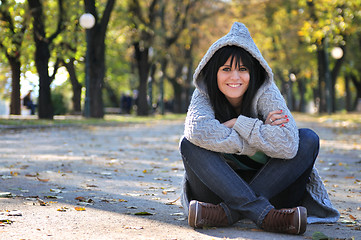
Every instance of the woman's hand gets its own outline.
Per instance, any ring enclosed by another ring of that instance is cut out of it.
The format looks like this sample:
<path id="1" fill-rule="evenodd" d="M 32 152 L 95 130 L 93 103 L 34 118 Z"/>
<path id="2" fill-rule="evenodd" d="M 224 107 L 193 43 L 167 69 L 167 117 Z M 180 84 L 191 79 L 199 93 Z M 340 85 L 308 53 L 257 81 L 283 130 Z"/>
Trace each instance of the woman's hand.
<path id="1" fill-rule="evenodd" d="M 222 124 L 229 128 L 233 128 L 233 127 L 237 120 L 237 118 L 233 118 L 233 119 L 227 121 L 223 123 Z"/>
<path id="2" fill-rule="evenodd" d="M 284 127 L 286 122 L 287 124 L 289 121 L 288 116 L 282 114 L 282 110 L 277 110 L 269 113 L 265 122 L 265 124 L 268 124 L 273 126 L 277 126 Z"/>

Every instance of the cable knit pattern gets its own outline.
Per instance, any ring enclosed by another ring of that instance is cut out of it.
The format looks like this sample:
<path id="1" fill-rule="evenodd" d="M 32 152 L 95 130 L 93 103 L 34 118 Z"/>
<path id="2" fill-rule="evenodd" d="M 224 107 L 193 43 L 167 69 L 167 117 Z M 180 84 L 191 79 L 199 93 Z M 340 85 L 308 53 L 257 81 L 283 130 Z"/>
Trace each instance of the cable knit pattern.
<path id="1" fill-rule="evenodd" d="M 298 130 L 294 119 L 273 79 L 273 73 L 254 42 L 247 28 L 241 23 L 234 23 L 229 33 L 211 45 L 207 52 L 198 65 L 193 76 L 193 81 L 196 87 L 191 100 L 185 123 L 184 136 L 192 143 L 203 148 L 216 152 L 247 155 L 251 156 L 260 151 L 273 158 L 290 159 L 294 157 L 297 153 L 299 141 Z M 216 51 L 226 45 L 235 45 L 243 48 L 256 58 L 267 72 L 267 79 L 257 92 L 252 103 L 252 116 L 248 117 L 240 115 L 237 120 L 233 128 L 228 128 L 215 119 L 215 114 L 208 97 L 204 78 L 201 71 Z M 303 203 L 308 210 L 309 215 L 308 220 L 309 223 L 320 222 L 334 222 L 338 220 L 339 214 L 337 210 L 333 208 L 324 185 L 321 180 L 315 167 L 312 172 Z M 273 126 L 264 123 L 268 113 L 275 110 L 283 110 L 283 113 L 288 116 L 289 120 L 285 127 Z M 183 183 L 183 191 L 181 200 L 184 208 L 188 213 L 189 199 L 193 199 L 188 188 L 186 173 Z"/>
<path id="2" fill-rule="evenodd" d="M 191 142 L 196 145 L 209 150 L 217 152 L 248 155 L 252 156 L 258 151 L 262 151 L 267 155 L 274 158 L 290 159 L 296 155 L 298 147 L 298 130 L 291 114 L 288 110 L 282 97 L 276 87 L 270 84 L 270 86 L 260 98 L 260 102 L 265 102 L 264 96 L 270 95 L 268 104 L 264 104 L 264 108 L 255 109 L 256 115 L 265 116 L 271 111 L 275 110 L 280 106 L 289 117 L 290 121 L 282 128 L 277 126 L 265 125 L 263 121 L 256 118 L 251 118 L 240 115 L 237 120 L 233 128 L 228 128 L 215 119 L 214 111 L 210 103 L 207 95 L 201 93 L 196 89 L 194 93 L 188 111 L 185 124 L 184 136 Z"/>

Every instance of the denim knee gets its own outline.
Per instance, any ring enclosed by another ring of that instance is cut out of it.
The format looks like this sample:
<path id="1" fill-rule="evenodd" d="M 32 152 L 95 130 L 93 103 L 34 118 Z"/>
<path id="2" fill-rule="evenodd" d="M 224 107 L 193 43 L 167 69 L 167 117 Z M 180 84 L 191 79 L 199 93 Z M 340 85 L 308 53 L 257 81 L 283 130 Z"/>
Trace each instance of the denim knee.
<path id="1" fill-rule="evenodd" d="M 317 157 L 319 149 L 319 137 L 313 130 L 305 128 L 301 129 L 299 129 L 299 152 L 308 153 L 312 153 L 314 158 L 313 161 Z"/>
<path id="2" fill-rule="evenodd" d="M 189 149 L 190 145 L 192 145 L 185 137 L 181 137 L 183 138 L 180 140 L 179 146 L 179 150 L 182 155 L 183 155 L 184 152 L 188 149 Z"/>
<path id="3" fill-rule="evenodd" d="M 313 130 L 306 128 L 301 128 L 303 129 L 299 129 L 299 132 L 300 144 L 304 145 L 308 145 L 306 146 L 312 148 L 314 147 L 319 148 L 319 137 Z"/>

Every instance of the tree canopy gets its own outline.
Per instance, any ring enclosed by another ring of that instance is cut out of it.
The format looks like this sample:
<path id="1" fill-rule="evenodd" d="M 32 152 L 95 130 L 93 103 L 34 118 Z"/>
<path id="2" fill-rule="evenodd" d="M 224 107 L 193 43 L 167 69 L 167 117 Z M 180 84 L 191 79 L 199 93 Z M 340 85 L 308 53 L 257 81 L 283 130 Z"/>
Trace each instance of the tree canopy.
<path id="1" fill-rule="evenodd" d="M 361 64 L 359 60 L 361 49 L 361 0 L 292 0 L 286 1 L 276 0 L 256 1 L 234 0 L 230 1 L 182 0 L 127 0 L 123 1 L 107 0 L 88 0 L 80 1 L 58 0 L 0 0 L 0 85 L 2 98 L 10 101 L 10 114 L 21 114 L 21 89 L 26 81 L 29 72 L 38 75 L 39 93 L 35 94 L 38 100 L 38 117 L 51 119 L 60 101 L 53 102 L 52 92 L 61 87 L 61 91 L 54 92 L 57 96 L 63 94 L 65 100 L 71 102 L 69 113 L 80 114 L 84 109 L 84 103 L 88 100 L 91 113 L 90 117 L 103 117 L 105 107 L 121 108 L 121 95 L 132 95 L 134 102 L 134 113 L 147 116 L 155 111 L 162 113 L 166 111 L 185 112 L 193 89 L 192 76 L 196 64 L 214 41 L 228 32 L 234 21 L 245 22 L 262 53 L 274 71 L 275 79 L 291 110 L 302 111 L 334 112 L 341 110 L 354 111 L 361 96 Z M 87 31 L 79 26 L 79 17 L 87 11 L 95 16 L 95 26 Z M 54 84 L 54 80 L 65 76 L 58 73 L 60 68 L 66 70 L 68 76 L 61 86 Z M 337 51 L 343 53 L 339 57 L 332 54 Z M 89 95 L 87 99 L 85 93 L 86 87 Z M 87 76 L 90 82 L 85 82 Z"/>

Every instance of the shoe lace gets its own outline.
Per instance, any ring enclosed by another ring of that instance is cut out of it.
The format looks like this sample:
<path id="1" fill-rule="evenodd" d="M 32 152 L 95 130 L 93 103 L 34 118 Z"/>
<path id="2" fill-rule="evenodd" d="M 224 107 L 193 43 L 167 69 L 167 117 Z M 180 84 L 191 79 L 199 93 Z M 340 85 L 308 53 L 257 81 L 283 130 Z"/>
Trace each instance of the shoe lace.
<path id="1" fill-rule="evenodd" d="M 227 223 L 227 218 L 223 209 L 220 205 L 206 204 L 202 206 L 202 219 L 201 221 L 206 225 L 211 225 L 209 226 L 215 225 L 213 226 L 222 225 L 226 225 Z"/>
<path id="2" fill-rule="evenodd" d="M 275 230 L 280 231 L 289 229 L 296 226 L 292 226 L 291 221 L 292 214 L 294 214 L 294 210 L 290 209 L 283 209 L 279 210 L 276 210 L 269 213 L 272 214 L 268 217 L 267 222 L 265 228 L 272 230 Z"/>

